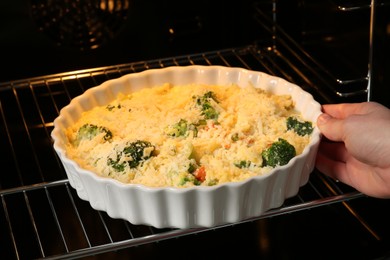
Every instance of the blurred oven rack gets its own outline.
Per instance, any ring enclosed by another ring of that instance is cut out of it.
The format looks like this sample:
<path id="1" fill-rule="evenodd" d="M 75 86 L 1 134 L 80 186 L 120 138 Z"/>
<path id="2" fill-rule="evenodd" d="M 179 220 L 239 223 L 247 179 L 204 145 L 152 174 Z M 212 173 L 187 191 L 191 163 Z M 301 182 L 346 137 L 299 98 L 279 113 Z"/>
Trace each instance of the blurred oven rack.
<path id="1" fill-rule="evenodd" d="M 157 229 L 149 226 L 135 225 L 123 220 L 110 218 L 106 213 L 92 209 L 88 202 L 79 199 L 74 189 L 70 186 L 63 168 L 52 147 L 51 133 L 54 119 L 58 116 L 60 109 L 69 103 L 71 99 L 81 94 L 86 90 L 103 82 L 130 73 L 134 73 L 149 69 L 173 66 L 200 65 L 218 65 L 244 68 L 261 71 L 284 78 L 299 85 L 314 96 L 319 102 L 334 102 L 339 96 L 333 89 L 329 89 L 333 79 L 280 29 L 276 28 L 278 37 L 240 47 L 195 54 L 68 72 L 0 83 L 0 164 L 2 168 L 0 176 L 0 195 L 1 199 L 0 214 L 0 258 L 9 259 L 47 259 L 76 258 L 89 256 L 205 231 L 210 229 L 202 228 L 185 230 L 175 229 Z M 344 204 L 363 195 L 347 186 L 332 180 L 314 170 L 308 183 L 301 188 L 297 196 L 287 199 L 282 207 L 268 211 L 263 215 L 242 222 L 246 222 L 340 202 Z M 265 27 L 271 33 L 275 33 L 275 27 Z M 213 228 L 225 228 L 231 225 L 225 225 Z"/>

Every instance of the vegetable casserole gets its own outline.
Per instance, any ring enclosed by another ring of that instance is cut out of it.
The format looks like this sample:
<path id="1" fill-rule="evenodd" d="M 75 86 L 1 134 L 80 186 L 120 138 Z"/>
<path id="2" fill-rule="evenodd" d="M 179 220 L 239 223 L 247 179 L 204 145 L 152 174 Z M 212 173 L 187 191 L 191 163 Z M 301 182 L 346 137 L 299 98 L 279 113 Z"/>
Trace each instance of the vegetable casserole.
<path id="1" fill-rule="evenodd" d="M 313 129 L 313 123 L 303 118 L 300 112 L 296 111 L 291 95 L 276 95 L 248 84 L 245 88 L 235 84 L 224 85 L 198 84 L 176 85 L 168 83 L 143 89 L 129 94 L 119 93 L 115 99 L 109 103 L 84 112 L 76 123 L 68 128 L 66 134 L 68 138 L 67 153 L 69 157 L 79 163 L 81 167 L 92 171 L 101 176 L 116 179 L 124 183 L 141 184 L 152 187 L 173 187 L 182 188 L 194 186 L 211 186 L 229 182 L 235 182 L 268 173 L 275 167 L 287 164 L 291 159 L 302 152 L 309 142 Z"/>

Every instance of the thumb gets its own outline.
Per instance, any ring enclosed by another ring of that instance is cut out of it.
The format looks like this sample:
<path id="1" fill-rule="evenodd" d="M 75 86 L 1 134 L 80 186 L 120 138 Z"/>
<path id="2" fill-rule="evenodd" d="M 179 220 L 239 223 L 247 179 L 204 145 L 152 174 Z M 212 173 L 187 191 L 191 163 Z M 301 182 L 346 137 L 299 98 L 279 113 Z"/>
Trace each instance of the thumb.
<path id="1" fill-rule="evenodd" d="M 331 116 L 329 114 L 323 113 L 318 117 L 317 121 L 317 125 L 323 135 L 330 140 L 335 141 L 344 141 L 344 120 L 342 119 L 338 119 Z"/>

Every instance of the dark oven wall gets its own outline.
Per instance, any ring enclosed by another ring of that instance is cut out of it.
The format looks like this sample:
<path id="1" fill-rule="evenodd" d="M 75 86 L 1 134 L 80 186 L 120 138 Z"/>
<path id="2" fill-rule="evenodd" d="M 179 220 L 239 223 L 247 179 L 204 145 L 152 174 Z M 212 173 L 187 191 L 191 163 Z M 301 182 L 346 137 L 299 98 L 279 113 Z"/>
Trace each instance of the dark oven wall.
<path id="1" fill-rule="evenodd" d="M 252 31 L 251 0 L 236 1 L 232 3 L 220 0 L 215 1 L 143 0 L 122 0 L 116 1 L 96 0 L 74 1 L 24 0 L 0 1 L 0 53 L 3 70 L 0 76 L 0 82 L 5 81 L 80 69 L 104 66 L 158 58 L 189 54 L 197 52 L 233 47 L 252 41 L 257 36 Z"/>
<path id="2" fill-rule="evenodd" d="M 277 23 L 306 50 L 309 55 L 319 62 L 334 80 L 333 85 L 344 97 L 340 102 L 365 101 L 361 99 L 356 99 L 354 93 L 364 90 L 371 94 L 366 93 L 366 100 L 377 101 L 390 107 L 390 98 L 388 94 L 390 87 L 390 52 L 388 46 L 390 46 L 390 2 L 386 0 L 293 0 L 279 0 L 277 7 Z"/>

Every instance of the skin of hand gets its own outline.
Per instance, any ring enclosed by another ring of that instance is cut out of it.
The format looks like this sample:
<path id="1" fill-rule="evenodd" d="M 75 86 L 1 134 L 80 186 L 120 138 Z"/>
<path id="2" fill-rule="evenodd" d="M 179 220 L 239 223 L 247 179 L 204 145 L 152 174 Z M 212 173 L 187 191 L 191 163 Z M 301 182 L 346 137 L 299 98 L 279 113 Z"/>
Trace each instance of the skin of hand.
<path id="1" fill-rule="evenodd" d="M 323 112 L 317 119 L 317 125 L 324 137 L 321 142 L 316 160 L 316 166 L 319 171 L 333 178 L 353 187 L 357 190 L 369 196 L 380 198 L 390 198 L 390 109 L 376 102 L 363 102 L 361 103 L 327 104 L 322 106 Z"/>

